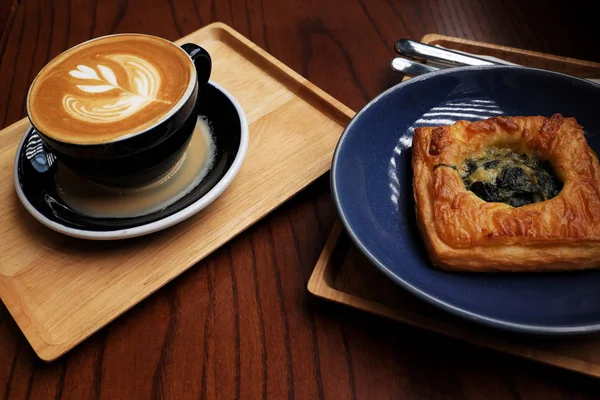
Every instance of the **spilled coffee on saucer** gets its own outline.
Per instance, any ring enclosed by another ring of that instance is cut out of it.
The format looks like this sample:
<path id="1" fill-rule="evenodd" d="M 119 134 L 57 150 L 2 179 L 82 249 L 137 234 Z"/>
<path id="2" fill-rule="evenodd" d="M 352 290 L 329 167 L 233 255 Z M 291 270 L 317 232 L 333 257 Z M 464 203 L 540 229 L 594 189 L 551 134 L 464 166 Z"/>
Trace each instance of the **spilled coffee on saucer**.
<path id="1" fill-rule="evenodd" d="M 175 111 L 186 94 L 195 83 L 195 69 L 188 56 L 182 49 L 166 40 L 149 36 L 135 34 L 110 36 L 84 43 L 62 54 L 50 62 L 35 79 L 31 87 L 27 105 L 29 115 L 34 125 L 48 136 L 65 143 L 84 144 L 94 144 L 105 143 L 125 138 L 130 135 L 147 129 L 167 118 Z"/>
<path id="2" fill-rule="evenodd" d="M 199 118 L 189 144 L 173 172 L 159 180 L 143 187 L 129 190 L 116 190 L 93 184 L 67 169 L 62 165 L 58 165 L 56 179 L 57 193 L 70 207 L 81 214 L 97 218 L 126 218 L 137 217 L 161 210 L 172 204 L 190 192 L 208 173 L 214 162 L 215 156 L 215 144 L 210 127 L 206 120 Z"/>

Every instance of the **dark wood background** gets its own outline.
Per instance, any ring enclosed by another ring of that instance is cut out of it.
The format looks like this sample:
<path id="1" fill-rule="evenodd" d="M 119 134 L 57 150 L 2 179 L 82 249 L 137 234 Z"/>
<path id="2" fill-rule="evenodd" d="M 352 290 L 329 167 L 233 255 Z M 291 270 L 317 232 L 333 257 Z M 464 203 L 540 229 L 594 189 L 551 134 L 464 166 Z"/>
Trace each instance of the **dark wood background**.
<path id="1" fill-rule="evenodd" d="M 336 217 L 325 176 L 236 239 L 59 360 L 46 364 L 38 360 L 4 306 L 0 302 L 0 399 L 226 398 L 313 399 L 506 399 L 585 399 L 600 398 L 600 381 L 482 349 L 309 298 L 305 285 Z M 44 64 L 61 51 L 88 39 L 106 34 L 135 31 L 176 39 L 216 20 L 227 23 L 338 99 L 356 110 L 401 78 L 389 71 L 393 42 L 400 37 L 416 39 L 433 32 L 584 59 L 600 61 L 598 19 L 587 7 L 591 2 L 566 1 L 466 0 L 459 1 L 323 0 L 0 0 L 0 126 L 4 127 L 24 117 L 27 87 Z"/>

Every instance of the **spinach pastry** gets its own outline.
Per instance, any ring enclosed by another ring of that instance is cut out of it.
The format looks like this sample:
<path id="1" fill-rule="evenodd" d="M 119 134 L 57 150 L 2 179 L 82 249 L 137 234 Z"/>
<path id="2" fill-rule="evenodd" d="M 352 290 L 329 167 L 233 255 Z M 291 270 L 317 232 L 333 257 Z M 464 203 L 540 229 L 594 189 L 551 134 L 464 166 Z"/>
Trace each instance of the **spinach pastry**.
<path id="1" fill-rule="evenodd" d="M 459 121 L 450 126 L 424 127 L 415 130 L 412 152 L 413 187 L 418 225 L 432 263 L 441 269 L 471 271 L 538 271 L 590 269 L 600 267 L 600 167 L 597 156 L 588 145 L 582 128 L 575 119 L 556 114 L 548 118 L 541 116 L 498 117 L 475 122 Z"/>

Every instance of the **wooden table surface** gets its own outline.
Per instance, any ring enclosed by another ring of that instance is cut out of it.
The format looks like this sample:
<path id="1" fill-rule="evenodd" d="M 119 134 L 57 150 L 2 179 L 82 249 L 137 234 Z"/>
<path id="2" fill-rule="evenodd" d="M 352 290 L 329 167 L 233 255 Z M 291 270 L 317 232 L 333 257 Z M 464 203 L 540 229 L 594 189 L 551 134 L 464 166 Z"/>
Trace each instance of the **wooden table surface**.
<path id="1" fill-rule="evenodd" d="M 136 398 L 355 399 L 530 399 L 583 399 L 600 398 L 600 381 L 493 352 L 316 300 L 307 294 L 306 283 L 335 219 L 327 175 L 256 225 L 59 360 L 46 364 L 37 358 L 5 308 L 0 302 L 0 399 L 132 399 Z M 338 99 L 356 110 L 401 78 L 389 71 L 393 42 L 400 37 L 416 39 L 433 32 L 584 59 L 600 61 L 598 23 L 582 1 L 467 1 L 317 0 L 0 0 L 0 126 L 4 127 L 24 117 L 27 88 L 41 67 L 58 53 L 82 41 L 105 34 L 135 31 L 176 39 L 216 20 L 227 23 Z"/>

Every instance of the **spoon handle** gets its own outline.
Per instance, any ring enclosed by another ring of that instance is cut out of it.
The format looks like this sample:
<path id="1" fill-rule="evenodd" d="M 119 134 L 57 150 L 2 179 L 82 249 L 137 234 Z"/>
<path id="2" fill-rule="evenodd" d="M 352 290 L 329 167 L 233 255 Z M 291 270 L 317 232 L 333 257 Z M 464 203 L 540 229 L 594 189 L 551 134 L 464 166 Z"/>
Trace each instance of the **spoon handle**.
<path id="1" fill-rule="evenodd" d="M 451 64 L 456 66 L 467 65 L 473 66 L 478 65 L 497 65 L 498 63 L 472 56 L 469 56 L 449 50 L 425 44 L 407 39 L 400 39 L 394 45 L 395 51 L 399 54 L 418 60 L 429 60 Z"/>
<path id="2" fill-rule="evenodd" d="M 391 66 L 394 71 L 403 73 L 410 76 L 416 76 L 435 71 L 439 70 L 439 68 L 424 64 L 411 60 L 399 57 L 395 57 L 391 62 Z"/>

